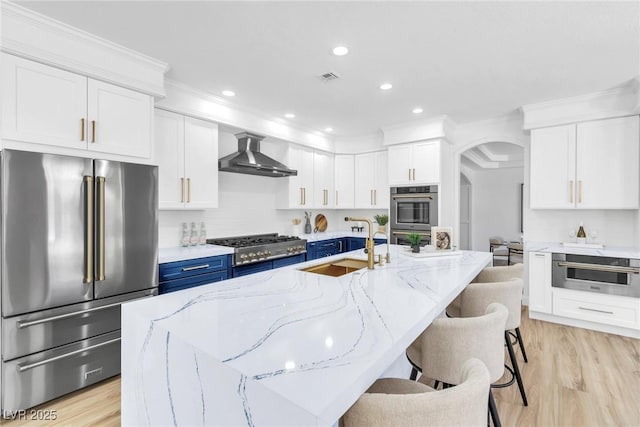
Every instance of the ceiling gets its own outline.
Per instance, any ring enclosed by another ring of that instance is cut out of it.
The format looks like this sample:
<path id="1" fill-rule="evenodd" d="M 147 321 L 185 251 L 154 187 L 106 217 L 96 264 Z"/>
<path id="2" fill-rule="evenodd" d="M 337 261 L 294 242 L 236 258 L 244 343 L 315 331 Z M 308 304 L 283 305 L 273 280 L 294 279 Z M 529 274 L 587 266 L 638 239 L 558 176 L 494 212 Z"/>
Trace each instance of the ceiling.
<path id="1" fill-rule="evenodd" d="M 300 1 L 289 2 L 79 1 L 17 1 L 21 5 L 169 63 L 168 77 L 219 97 L 224 89 L 236 91 L 231 103 L 269 118 L 281 118 L 290 111 L 297 116 L 287 121 L 296 126 L 319 131 L 331 126 L 337 137 L 370 135 L 386 126 L 446 114 L 459 124 L 508 114 L 523 105 L 607 89 L 622 84 L 640 73 L 640 2 L 401 2 L 397 1 L 353 2 Z M 347 56 L 334 56 L 330 50 L 341 43 L 351 49 Z M 333 71 L 340 79 L 324 83 L 316 76 Z M 394 84 L 390 91 L 381 91 L 378 86 L 385 81 Z M 420 116 L 412 113 L 414 106 L 424 109 Z"/>

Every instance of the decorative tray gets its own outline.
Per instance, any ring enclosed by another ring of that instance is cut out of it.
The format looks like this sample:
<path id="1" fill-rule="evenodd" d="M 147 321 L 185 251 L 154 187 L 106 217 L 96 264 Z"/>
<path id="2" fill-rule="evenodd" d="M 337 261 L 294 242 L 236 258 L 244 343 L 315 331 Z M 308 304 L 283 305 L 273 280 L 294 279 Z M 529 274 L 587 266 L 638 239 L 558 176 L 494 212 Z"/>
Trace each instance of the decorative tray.
<path id="1" fill-rule="evenodd" d="M 417 258 L 430 257 L 448 256 L 452 256 L 461 255 L 463 252 L 459 250 L 454 251 L 452 250 L 430 251 L 431 252 L 423 251 L 416 253 L 412 253 L 410 247 L 408 250 L 402 253 L 404 255 Z"/>
<path id="2" fill-rule="evenodd" d="M 562 242 L 561 245 L 567 247 L 584 248 L 595 249 L 599 249 L 604 248 L 604 244 L 593 244 L 569 242 Z"/>

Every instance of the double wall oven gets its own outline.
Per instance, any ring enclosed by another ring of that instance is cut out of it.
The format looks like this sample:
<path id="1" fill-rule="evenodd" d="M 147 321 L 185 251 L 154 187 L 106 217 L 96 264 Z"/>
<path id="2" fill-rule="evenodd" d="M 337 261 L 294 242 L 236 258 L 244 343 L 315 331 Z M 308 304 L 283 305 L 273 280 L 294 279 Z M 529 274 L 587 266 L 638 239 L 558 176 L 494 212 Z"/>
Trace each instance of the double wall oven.
<path id="1" fill-rule="evenodd" d="M 438 225 L 438 191 L 437 186 L 412 186 L 408 187 L 391 187 L 390 192 L 390 224 L 391 244 L 409 245 L 407 236 L 412 233 L 418 233 L 424 236 L 420 245 L 425 245 L 430 243 L 431 231 L 431 227 Z"/>

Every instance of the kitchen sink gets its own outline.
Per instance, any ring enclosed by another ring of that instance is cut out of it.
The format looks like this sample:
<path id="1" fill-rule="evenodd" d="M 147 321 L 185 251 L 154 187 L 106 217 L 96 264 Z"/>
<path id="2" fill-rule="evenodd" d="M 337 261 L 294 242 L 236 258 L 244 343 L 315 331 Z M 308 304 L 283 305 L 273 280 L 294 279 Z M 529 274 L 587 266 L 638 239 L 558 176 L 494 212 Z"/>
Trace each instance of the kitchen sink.
<path id="1" fill-rule="evenodd" d="M 302 271 L 330 276 L 334 277 L 338 277 L 367 267 L 367 260 L 348 258 L 345 258 L 338 260 L 300 269 Z"/>

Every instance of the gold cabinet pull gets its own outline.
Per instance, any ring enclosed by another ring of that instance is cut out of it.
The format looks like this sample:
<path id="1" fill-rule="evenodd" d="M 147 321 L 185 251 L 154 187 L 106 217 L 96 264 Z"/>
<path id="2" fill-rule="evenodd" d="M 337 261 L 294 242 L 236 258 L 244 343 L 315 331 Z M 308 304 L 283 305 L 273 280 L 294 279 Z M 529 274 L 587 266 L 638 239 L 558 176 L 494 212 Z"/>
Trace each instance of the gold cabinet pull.
<path id="1" fill-rule="evenodd" d="M 96 125 L 96 121 L 94 120 L 91 121 L 92 127 L 92 137 L 91 142 L 94 143 L 95 143 L 95 137 Z"/>
<path id="2" fill-rule="evenodd" d="M 370 204 L 373 205 L 374 205 L 373 198 L 373 194 L 374 190 L 372 188 L 370 191 Z"/>
<path id="3" fill-rule="evenodd" d="M 408 169 L 409 174 L 408 179 L 411 180 L 411 168 Z"/>
<path id="4" fill-rule="evenodd" d="M 582 203 L 582 180 L 578 180 L 578 203 Z"/>
<path id="5" fill-rule="evenodd" d="M 415 168 L 413 168 L 412 171 L 413 172 L 412 177 L 415 182 Z"/>
<path id="6" fill-rule="evenodd" d="M 338 190 L 336 190 L 335 193 L 335 206 L 338 206 L 339 205 L 338 200 Z"/>
<path id="7" fill-rule="evenodd" d="M 106 279 L 105 272 L 105 184 L 106 178 L 98 176 L 100 177 L 96 177 L 97 183 L 97 200 L 98 204 L 97 209 L 97 232 L 98 230 L 97 238 L 98 242 L 97 247 L 98 252 L 97 257 L 98 264 L 96 281 L 103 281 Z"/>
<path id="8" fill-rule="evenodd" d="M 572 180 L 570 180 L 570 203 L 573 203 L 574 201 L 574 181 Z"/>
<path id="9" fill-rule="evenodd" d="M 191 193 L 190 178 L 188 178 L 186 179 L 187 183 L 187 203 L 190 203 L 191 201 Z"/>
<path id="10" fill-rule="evenodd" d="M 85 232 L 85 252 L 84 250 L 85 257 L 84 261 L 85 265 L 83 283 L 89 283 L 93 282 L 94 274 L 93 268 L 94 264 L 94 193 L 94 182 L 92 176 L 84 176 L 85 192 L 85 219 L 86 223 Z"/>
<path id="11" fill-rule="evenodd" d="M 81 118 L 81 141 L 84 141 L 85 139 L 85 119 L 83 118 Z"/>
<path id="12" fill-rule="evenodd" d="M 184 177 L 182 177 L 180 178 L 181 184 L 181 195 L 180 202 L 183 203 L 184 203 Z"/>
<path id="13" fill-rule="evenodd" d="M 303 205 L 303 189 L 304 188 L 300 187 L 300 205 Z"/>
<path id="14" fill-rule="evenodd" d="M 373 190 L 374 198 L 374 205 L 377 205 L 377 189 L 375 189 Z"/>
<path id="15" fill-rule="evenodd" d="M 303 190 L 303 205 L 306 205 L 306 187 L 304 187 Z"/>

